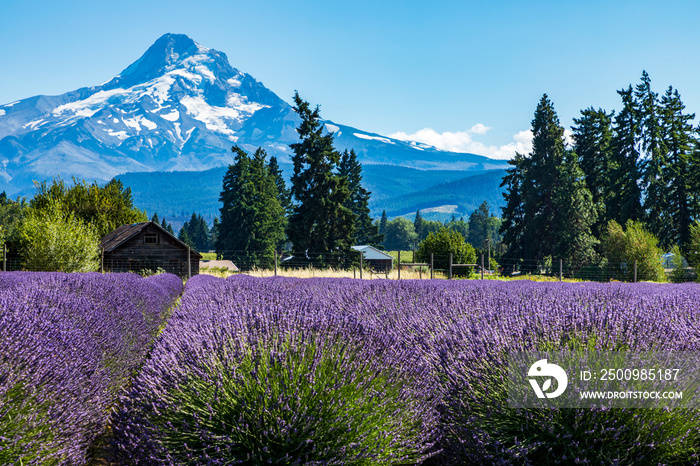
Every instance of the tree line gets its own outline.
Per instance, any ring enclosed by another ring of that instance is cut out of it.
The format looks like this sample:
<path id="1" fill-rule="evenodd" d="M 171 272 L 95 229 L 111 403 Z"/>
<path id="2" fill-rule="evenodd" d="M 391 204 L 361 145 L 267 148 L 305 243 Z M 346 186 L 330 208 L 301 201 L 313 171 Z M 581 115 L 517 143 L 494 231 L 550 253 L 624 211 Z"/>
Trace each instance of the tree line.
<path id="1" fill-rule="evenodd" d="M 51 183 L 43 182 L 37 185 L 37 194 L 29 201 L 19 198 L 13 201 L 6 196 L 4 192 L 0 194 L 0 245 L 8 242 L 11 250 L 18 253 L 23 267 L 29 270 L 76 272 L 96 271 L 99 265 L 99 246 L 100 238 L 122 225 L 147 221 L 146 213 L 133 206 L 131 190 L 116 179 L 102 185 L 95 182 L 91 184 L 74 178 L 72 187 L 60 179 L 54 179 Z"/>
<path id="2" fill-rule="evenodd" d="M 250 261 L 262 267 L 270 266 L 275 250 L 288 249 L 311 259 L 334 257 L 340 262 L 354 244 L 379 244 L 383 238 L 369 216 L 368 202 L 371 193 L 362 187 L 361 167 L 354 150 L 341 152 L 333 147 L 333 134 L 325 131 L 318 105 L 314 109 L 295 92 L 293 108 L 302 121 L 296 129 L 300 141 L 291 145 L 293 168 L 291 186 L 287 188 L 275 156 L 268 159 L 264 149 L 258 148 L 252 155 L 236 145 L 232 149 L 236 158 L 225 174 L 220 199 L 222 203 L 220 223 L 216 227 L 216 239 L 214 244 L 218 257 L 236 260 L 243 255 Z"/>
<path id="3" fill-rule="evenodd" d="M 532 122 L 533 143 L 530 155 L 516 154 L 502 183 L 506 205 L 503 210 L 501 230 L 507 258 L 534 261 L 548 258 L 561 258 L 571 264 L 595 264 L 613 257 L 624 262 L 627 258 L 618 254 L 615 238 L 626 232 L 637 235 L 646 232 L 648 250 L 657 253 L 675 248 L 692 260 L 694 236 L 700 237 L 700 129 L 691 125 L 695 115 L 686 113 L 679 92 L 670 85 L 662 96 L 652 90 L 650 76 L 644 71 L 639 84 L 618 91 L 623 106 L 619 112 L 590 108 L 581 111 L 572 128 L 573 144 L 569 148 L 552 102 L 545 93 L 538 104 Z"/>
<path id="4" fill-rule="evenodd" d="M 491 208 L 486 200 L 466 220 L 461 216 L 458 220 L 455 215 L 448 221 L 425 220 L 420 211 L 416 212 L 413 222 L 403 217 L 398 217 L 389 221 L 384 210 L 378 224 L 379 233 L 384 234 L 384 241 L 379 245 L 387 250 L 410 250 L 427 239 L 431 234 L 436 234 L 443 228 L 457 233 L 462 236 L 463 240 L 478 250 L 482 250 L 489 247 L 493 248 L 500 244 L 500 218 L 491 212 Z"/>

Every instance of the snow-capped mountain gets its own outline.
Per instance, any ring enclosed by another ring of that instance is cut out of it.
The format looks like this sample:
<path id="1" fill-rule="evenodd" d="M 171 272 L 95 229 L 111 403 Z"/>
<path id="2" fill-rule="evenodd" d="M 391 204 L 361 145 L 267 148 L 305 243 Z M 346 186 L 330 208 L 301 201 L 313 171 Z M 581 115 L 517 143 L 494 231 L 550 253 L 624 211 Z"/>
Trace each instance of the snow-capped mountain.
<path id="1" fill-rule="evenodd" d="M 288 144 L 296 142 L 298 119 L 291 106 L 251 76 L 232 67 L 224 53 L 201 46 L 185 35 L 166 34 L 157 40 L 144 55 L 109 82 L 57 96 L 37 96 L 0 106 L 0 190 L 12 194 L 28 191 L 34 181 L 60 176 L 67 180 L 73 176 L 89 180 L 105 181 L 125 172 L 204 170 L 232 163 L 231 145 L 237 144 L 249 151 L 261 146 L 284 162 L 288 161 L 291 153 Z M 484 169 L 504 167 L 504 163 L 473 155 L 443 152 L 428 146 L 391 139 L 327 121 L 326 130 L 335 133 L 338 149 L 354 147 L 362 163 L 386 163 L 418 168 Z"/>

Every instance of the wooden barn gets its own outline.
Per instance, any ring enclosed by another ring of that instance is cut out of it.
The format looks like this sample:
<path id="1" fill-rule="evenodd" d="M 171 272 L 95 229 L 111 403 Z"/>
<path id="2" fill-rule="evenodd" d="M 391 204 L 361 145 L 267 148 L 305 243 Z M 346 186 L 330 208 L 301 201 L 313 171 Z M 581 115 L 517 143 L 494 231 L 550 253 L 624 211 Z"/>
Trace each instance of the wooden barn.
<path id="1" fill-rule="evenodd" d="M 374 270 L 380 272 L 387 272 L 393 270 L 393 258 L 392 256 L 369 245 L 358 245 L 356 246 L 352 246 L 352 249 L 362 252 L 363 256 L 363 261 L 370 264 L 370 267 Z"/>
<path id="2" fill-rule="evenodd" d="M 202 256 L 171 234 L 157 223 L 151 222 L 143 222 L 134 224 L 122 225 L 102 238 L 100 244 L 102 255 L 101 259 L 103 270 L 107 272 L 140 272 L 146 270 L 154 271 L 159 268 L 183 278 L 199 273 L 199 264 Z"/>

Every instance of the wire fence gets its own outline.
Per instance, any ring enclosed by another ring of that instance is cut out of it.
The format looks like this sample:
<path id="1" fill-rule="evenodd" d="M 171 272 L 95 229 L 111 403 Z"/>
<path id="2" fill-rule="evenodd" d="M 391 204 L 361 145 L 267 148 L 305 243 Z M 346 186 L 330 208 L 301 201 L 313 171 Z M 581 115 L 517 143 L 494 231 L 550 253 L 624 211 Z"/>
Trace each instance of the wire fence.
<path id="1" fill-rule="evenodd" d="M 382 252 L 362 253 L 358 251 L 314 253 L 310 252 L 246 251 L 215 251 L 217 261 L 184 260 L 176 257 L 117 259 L 100 258 L 98 272 L 131 272 L 147 275 L 163 272 L 172 273 L 184 278 L 200 273 L 206 273 L 224 276 L 236 273 L 246 273 L 259 276 L 340 277 L 363 279 L 496 279 L 573 280 L 607 282 L 611 281 L 632 282 L 646 281 L 663 282 L 683 282 L 698 281 L 698 272 L 690 267 L 670 267 L 659 260 L 658 264 L 649 261 L 628 263 L 574 263 L 561 259 L 528 260 L 516 258 L 491 258 L 480 254 L 474 263 L 459 263 L 452 254 L 432 254 L 419 262 L 411 254 L 393 257 Z M 17 252 L 4 249 L 1 264 L 3 271 L 38 270 L 27 266 Z"/>

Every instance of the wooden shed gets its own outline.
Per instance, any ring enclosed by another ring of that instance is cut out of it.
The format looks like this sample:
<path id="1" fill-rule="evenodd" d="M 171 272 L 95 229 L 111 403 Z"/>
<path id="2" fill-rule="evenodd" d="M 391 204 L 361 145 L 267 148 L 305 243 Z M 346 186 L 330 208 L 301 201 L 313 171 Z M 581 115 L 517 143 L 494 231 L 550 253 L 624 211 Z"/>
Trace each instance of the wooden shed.
<path id="1" fill-rule="evenodd" d="M 143 222 L 134 224 L 122 225 L 102 238 L 100 243 L 102 266 L 104 271 L 117 272 L 140 272 L 146 270 L 155 271 L 159 268 L 183 278 L 199 273 L 199 265 L 202 255 L 189 247 L 157 223 L 151 222 Z"/>
<path id="2" fill-rule="evenodd" d="M 369 245 L 358 245 L 356 246 L 352 246 L 352 249 L 362 252 L 363 256 L 363 261 L 370 264 L 370 267 L 375 270 L 381 272 L 387 272 L 393 270 L 393 258 L 392 256 Z"/>

